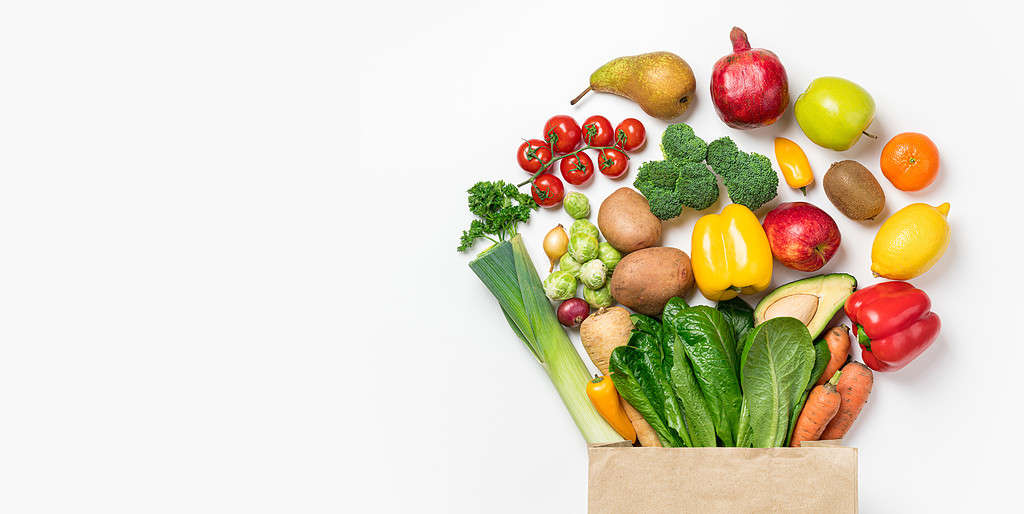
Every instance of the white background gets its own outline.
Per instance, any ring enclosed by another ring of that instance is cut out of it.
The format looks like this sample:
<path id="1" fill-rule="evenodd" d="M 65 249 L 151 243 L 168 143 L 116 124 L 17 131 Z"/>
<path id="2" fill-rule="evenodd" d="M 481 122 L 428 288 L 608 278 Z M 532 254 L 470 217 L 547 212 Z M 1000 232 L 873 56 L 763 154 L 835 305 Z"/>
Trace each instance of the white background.
<path id="1" fill-rule="evenodd" d="M 804 146 L 819 178 L 832 160 L 856 158 L 874 170 L 884 140 L 901 131 L 922 131 L 936 140 L 944 159 L 938 183 L 916 195 L 898 192 L 882 178 L 889 213 L 910 202 L 949 203 L 953 239 L 945 258 L 915 283 L 930 294 L 945 325 L 937 344 L 903 371 L 877 376 L 871 401 L 848 438 L 859 449 L 861 512 L 955 512 L 969 507 L 1007 508 L 1018 489 L 1021 79 L 1014 22 L 1018 18 L 985 1 L 965 5 L 590 2 L 541 8 L 520 3 L 364 3 L 358 13 L 335 2 L 9 2 L 0 8 L 0 510 L 5 512 L 584 512 L 587 459 L 582 439 L 533 357 L 509 331 L 495 303 L 453 248 L 468 219 L 464 190 L 476 181 L 523 177 L 512 156 L 521 139 L 539 136 L 545 119 L 559 113 L 640 118 L 655 141 L 665 126 L 624 99 L 593 93 L 573 109 L 566 102 L 585 86 L 590 71 L 614 56 L 666 49 L 688 59 L 697 77 L 699 99 L 685 119 L 707 140 L 730 134 L 743 149 L 771 155 L 771 139 L 784 134 Z M 708 100 L 708 78 L 714 61 L 729 52 L 729 29 L 739 25 L 755 45 L 777 52 L 788 70 L 793 99 L 814 76 L 841 75 L 864 85 L 879 105 L 873 129 L 880 141 L 863 141 L 843 154 L 815 147 L 798 131 L 790 110 L 774 127 L 740 133 L 720 123 Z M 866 286 L 870 243 L 878 223 L 855 223 L 837 213 L 818 186 L 807 197 L 837 218 L 844 237 L 840 253 L 824 270 L 851 272 Z M 542 233 L 567 218 L 558 210 L 539 212 L 523 233 L 540 268 Z M 601 177 L 584 190 L 596 205 L 614 188 L 630 184 L 636 165 L 658 155 L 656 144 L 635 155 L 629 178 L 617 184 Z M 688 250 L 693 212 L 665 226 L 665 244 Z M 800 275 L 777 266 L 777 285 Z M 782 201 L 799 199 L 799 194 L 780 186 Z"/>

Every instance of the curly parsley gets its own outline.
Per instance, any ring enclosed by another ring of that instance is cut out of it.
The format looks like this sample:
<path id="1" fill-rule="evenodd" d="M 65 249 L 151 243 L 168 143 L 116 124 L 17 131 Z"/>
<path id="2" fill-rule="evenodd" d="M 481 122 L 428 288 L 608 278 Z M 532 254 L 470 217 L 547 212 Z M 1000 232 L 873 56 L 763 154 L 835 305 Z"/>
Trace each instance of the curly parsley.
<path id="1" fill-rule="evenodd" d="M 515 185 L 500 181 L 480 181 L 469 189 L 468 203 L 470 211 L 479 218 L 472 221 L 468 230 L 463 231 L 458 248 L 460 252 L 469 249 L 477 239 L 486 238 L 495 243 L 507 240 L 517 233 L 517 224 L 528 221 L 532 210 L 539 208 L 530 195 L 522 193 Z"/>

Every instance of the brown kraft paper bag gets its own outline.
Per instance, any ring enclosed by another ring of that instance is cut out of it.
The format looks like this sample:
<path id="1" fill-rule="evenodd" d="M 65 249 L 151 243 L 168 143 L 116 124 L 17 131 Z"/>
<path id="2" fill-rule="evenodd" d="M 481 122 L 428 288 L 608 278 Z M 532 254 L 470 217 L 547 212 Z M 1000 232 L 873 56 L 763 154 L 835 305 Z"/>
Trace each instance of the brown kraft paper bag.
<path id="1" fill-rule="evenodd" d="M 623 444 L 593 445 L 589 448 L 588 510 L 591 514 L 658 513 L 818 513 L 841 514 L 857 512 L 857 448 L 841 447 L 841 441 L 805 442 L 802 448 L 632 448 Z"/>

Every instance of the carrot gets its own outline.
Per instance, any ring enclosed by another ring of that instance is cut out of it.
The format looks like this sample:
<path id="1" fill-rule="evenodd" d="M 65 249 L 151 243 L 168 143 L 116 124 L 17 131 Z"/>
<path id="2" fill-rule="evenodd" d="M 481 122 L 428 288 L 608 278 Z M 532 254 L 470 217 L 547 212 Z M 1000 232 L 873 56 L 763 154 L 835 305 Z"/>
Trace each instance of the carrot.
<path id="1" fill-rule="evenodd" d="M 839 325 L 829 330 L 824 337 L 830 351 L 830 359 L 816 385 L 822 385 L 829 381 L 836 371 L 837 371 L 848 361 L 850 346 L 849 329 L 844 325 Z"/>
<path id="2" fill-rule="evenodd" d="M 822 385 L 818 385 L 812 390 L 795 426 L 792 438 L 791 447 L 799 447 L 803 441 L 817 441 L 826 427 L 840 409 L 841 398 L 836 387 L 843 372 L 837 370 L 828 382 Z"/>
<path id="3" fill-rule="evenodd" d="M 873 376 L 871 370 L 866 366 L 858 362 L 852 362 L 843 367 L 842 374 L 838 384 L 838 391 L 841 397 L 840 409 L 821 435 L 822 440 L 842 439 L 847 433 L 867 401 L 873 385 Z"/>

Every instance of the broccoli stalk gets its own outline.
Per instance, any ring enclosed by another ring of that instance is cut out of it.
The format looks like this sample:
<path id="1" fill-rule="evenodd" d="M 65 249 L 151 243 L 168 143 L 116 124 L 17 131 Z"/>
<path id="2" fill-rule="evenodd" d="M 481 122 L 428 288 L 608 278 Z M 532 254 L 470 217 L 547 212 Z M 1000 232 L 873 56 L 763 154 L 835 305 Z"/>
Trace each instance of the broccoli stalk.
<path id="1" fill-rule="evenodd" d="M 756 210 L 777 196 L 778 176 L 772 167 L 768 158 L 761 154 L 741 152 L 729 137 L 723 137 L 708 144 L 706 161 L 717 174 L 722 176 L 730 199 L 735 203 L 743 205 L 752 210 Z"/>

